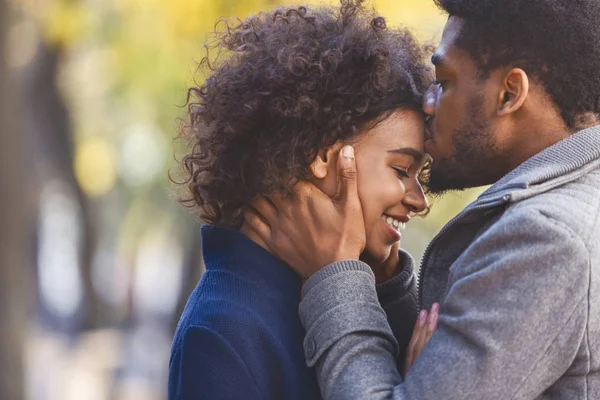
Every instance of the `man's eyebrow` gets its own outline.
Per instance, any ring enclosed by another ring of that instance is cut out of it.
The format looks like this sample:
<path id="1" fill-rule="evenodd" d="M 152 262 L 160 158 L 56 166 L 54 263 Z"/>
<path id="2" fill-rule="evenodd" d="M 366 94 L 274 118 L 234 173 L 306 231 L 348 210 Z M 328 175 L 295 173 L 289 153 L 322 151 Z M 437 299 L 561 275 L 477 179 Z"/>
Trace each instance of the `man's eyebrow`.
<path id="1" fill-rule="evenodd" d="M 424 155 L 423 153 L 413 148 L 407 148 L 409 147 L 405 148 L 401 148 L 390 150 L 389 149 L 388 153 L 403 155 L 407 155 L 413 157 L 415 161 L 419 162 L 423 159 Z"/>
<path id="2" fill-rule="evenodd" d="M 431 62 L 434 66 L 439 67 L 443 66 L 445 64 L 445 60 L 444 59 L 440 54 L 436 53 L 434 53 L 431 58 Z"/>

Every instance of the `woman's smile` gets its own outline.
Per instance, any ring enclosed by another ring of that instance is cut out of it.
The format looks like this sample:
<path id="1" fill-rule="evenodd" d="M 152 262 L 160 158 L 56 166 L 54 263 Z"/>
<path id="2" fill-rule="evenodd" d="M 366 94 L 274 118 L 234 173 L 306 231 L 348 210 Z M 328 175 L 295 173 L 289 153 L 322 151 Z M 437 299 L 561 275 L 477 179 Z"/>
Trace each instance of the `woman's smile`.
<path id="1" fill-rule="evenodd" d="M 383 214 L 381 218 L 385 225 L 385 226 L 393 240 L 393 244 L 401 239 L 401 232 L 405 229 L 406 223 L 410 219 L 407 217 L 395 217 L 385 214 Z"/>

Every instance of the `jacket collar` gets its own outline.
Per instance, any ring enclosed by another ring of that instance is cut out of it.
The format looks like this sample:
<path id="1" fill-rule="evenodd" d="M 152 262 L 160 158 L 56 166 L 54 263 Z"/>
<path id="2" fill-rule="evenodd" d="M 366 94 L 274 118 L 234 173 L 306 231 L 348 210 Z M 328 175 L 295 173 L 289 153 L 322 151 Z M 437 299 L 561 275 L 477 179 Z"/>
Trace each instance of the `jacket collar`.
<path id="1" fill-rule="evenodd" d="M 527 160 L 485 191 L 472 205 L 506 203 L 518 201 L 547 191 L 577 179 L 592 170 L 600 168 L 600 125 L 598 125 L 578 132 L 558 142 Z"/>

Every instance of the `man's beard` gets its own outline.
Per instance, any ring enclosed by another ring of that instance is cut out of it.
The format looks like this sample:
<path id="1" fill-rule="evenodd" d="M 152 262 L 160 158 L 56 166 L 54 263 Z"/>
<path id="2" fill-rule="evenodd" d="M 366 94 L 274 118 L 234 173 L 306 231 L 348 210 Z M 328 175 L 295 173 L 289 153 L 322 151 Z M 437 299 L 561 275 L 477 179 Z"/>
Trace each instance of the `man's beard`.
<path id="1" fill-rule="evenodd" d="M 440 195 L 448 191 L 459 190 L 491 184 L 502 177 L 505 166 L 506 156 L 502 156 L 494 140 L 497 133 L 489 125 L 482 111 L 483 96 L 476 96 L 471 103 L 468 114 L 473 117 L 468 121 L 464 121 L 454 132 L 453 140 L 454 154 L 450 157 L 434 160 L 428 177 L 427 188 L 432 195 Z"/>

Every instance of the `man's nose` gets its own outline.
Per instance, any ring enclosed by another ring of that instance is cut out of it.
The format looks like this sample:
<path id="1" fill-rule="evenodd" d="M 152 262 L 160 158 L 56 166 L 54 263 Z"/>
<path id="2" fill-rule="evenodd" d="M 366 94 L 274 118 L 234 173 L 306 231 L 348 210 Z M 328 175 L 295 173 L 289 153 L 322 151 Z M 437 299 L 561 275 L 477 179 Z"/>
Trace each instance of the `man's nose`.
<path id="1" fill-rule="evenodd" d="M 430 116 L 435 116 L 435 107 L 437 95 L 437 85 L 431 85 L 425 94 L 423 100 L 423 109 L 424 113 Z"/>

